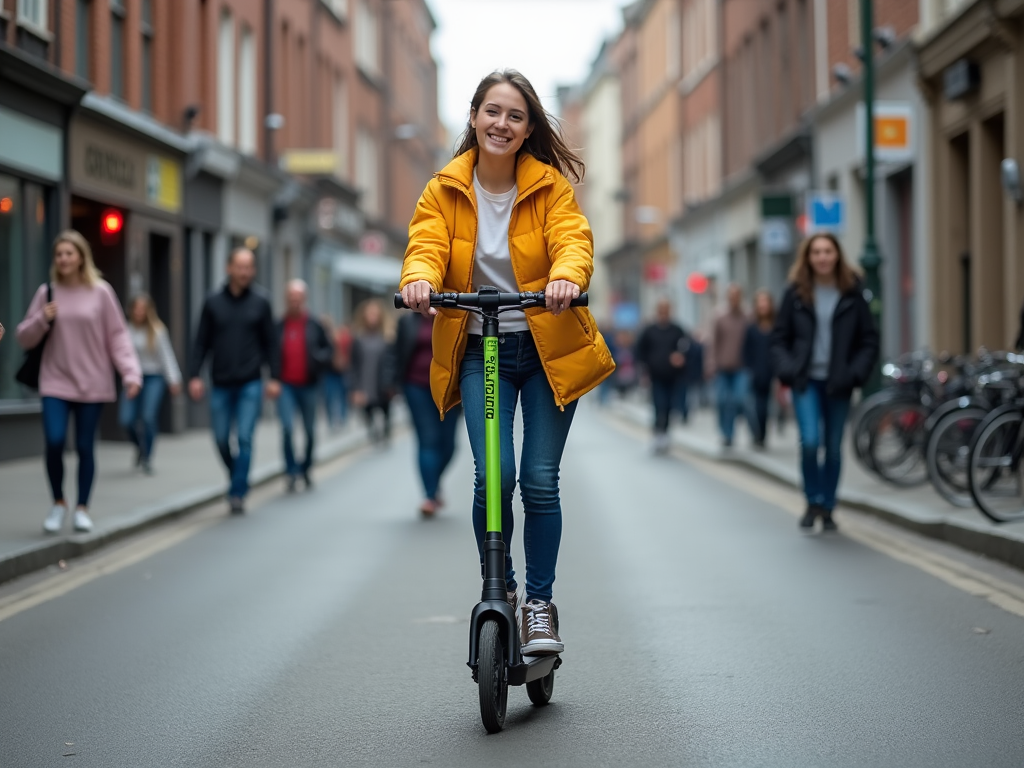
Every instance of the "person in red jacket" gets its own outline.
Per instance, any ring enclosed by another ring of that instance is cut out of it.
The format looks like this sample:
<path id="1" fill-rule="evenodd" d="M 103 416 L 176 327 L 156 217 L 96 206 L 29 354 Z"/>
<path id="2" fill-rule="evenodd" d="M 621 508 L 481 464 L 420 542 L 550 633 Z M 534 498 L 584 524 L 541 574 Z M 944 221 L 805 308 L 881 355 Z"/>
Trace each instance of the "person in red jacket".
<path id="1" fill-rule="evenodd" d="M 313 463 L 315 442 L 315 421 L 319 378 L 331 366 L 333 349 L 322 325 L 307 312 L 307 284 L 297 278 L 289 282 L 286 291 L 286 314 L 276 325 L 278 341 L 277 348 L 280 352 L 280 375 L 281 389 L 277 407 L 282 429 L 283 452 L 286 466 L 287 490 L 293 492 L 300 476 L 307 491 L 312 487 L 311 468 Z M 296 409 L 301 415 L 306 438 L 305 454 L 301 462 L 296 459 L 293 442 L 293 426 Z"/>

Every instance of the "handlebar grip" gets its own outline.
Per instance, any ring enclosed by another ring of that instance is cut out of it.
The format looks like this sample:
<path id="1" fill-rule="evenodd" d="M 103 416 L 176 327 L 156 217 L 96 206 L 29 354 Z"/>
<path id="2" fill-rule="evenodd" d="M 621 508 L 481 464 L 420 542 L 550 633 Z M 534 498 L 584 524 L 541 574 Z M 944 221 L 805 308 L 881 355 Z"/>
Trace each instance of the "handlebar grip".
<path id="1" fill-rule="evenodd" d="M 399 292 L 394 294 L 394 305 L 396 309 L 403 309 L 408 308 L 404 301 L 403 295 Z"/>
<path id="2" fill-rule="evenodd" d="M 587 292 L 582 292 L 579 297 L 571 301 L 570 306 L 573 307 L 588 307 L 589 303 L 589 298 Z"/>

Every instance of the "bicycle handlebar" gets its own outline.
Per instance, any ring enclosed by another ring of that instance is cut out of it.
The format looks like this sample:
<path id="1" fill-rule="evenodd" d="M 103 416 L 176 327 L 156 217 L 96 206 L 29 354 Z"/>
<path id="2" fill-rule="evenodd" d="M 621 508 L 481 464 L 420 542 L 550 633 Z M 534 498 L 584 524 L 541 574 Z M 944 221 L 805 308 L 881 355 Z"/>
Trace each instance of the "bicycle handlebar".
<path id="1" fill-rule="evenodd" d="M 546 307 L 545 292 L 502 293 L 496 292 L 461 293 L 452 292 L 432 293 L 430 295 L 430 306 L 457 309 L 478 309 L 495 311 L 500 308 L 519 308 Z M 583 292 L 569 303 L 571 307 L 588 307 L 588 294 Z M 395 293 L 394 300 L 396 309 L 409 309 L 400 293 Z"/>

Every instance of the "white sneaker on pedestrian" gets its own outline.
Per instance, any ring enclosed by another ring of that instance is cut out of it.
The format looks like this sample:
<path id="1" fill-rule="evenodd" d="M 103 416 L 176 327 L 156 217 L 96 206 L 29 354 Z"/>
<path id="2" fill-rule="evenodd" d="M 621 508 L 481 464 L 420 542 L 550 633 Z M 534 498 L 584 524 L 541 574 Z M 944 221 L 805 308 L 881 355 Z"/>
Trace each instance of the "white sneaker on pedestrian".
<path id="1" fill-rule="evenodd" d="M 68 510 L 66 506 L 62 504 L 55 504 L 52 508 L 45 520 L 43 526 L 44 532 L 51 534 L 58 533 L 63 527 L 66 515 Z"/>
<path id="2" fill-rule="evenodd" d="M 76 532 L 91 532 L 94 526 L 93 522 L 87 512 L 81 509 L 77 509 L 74 514 L 74 521 L 73 525 Z"/>

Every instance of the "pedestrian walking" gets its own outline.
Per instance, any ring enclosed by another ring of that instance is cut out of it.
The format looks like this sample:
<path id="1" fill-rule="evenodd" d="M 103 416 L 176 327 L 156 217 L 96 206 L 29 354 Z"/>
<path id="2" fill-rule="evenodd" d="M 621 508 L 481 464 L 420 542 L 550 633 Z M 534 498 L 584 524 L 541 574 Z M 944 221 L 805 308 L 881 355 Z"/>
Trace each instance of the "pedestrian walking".
<path id="1" fill-rule="evenodd" d="M 417 461 L 425 498 L 419 508 L 424 517 L 433 517 L 443 504 L 440 492 L 440 480 L 454 455 L 456 434 L 461 413 L 461 405 L 455 407 L 442 419 L 432 397 L 430 387 L 430 370 L 433 357 L 432 350 L 434 316 L 406 313 L 399 320 L 396 341 L 396 368 L 402 383 L 405 400 L 411 415 L 417 438 Z"/>
<path id="2" fill-rule="evenodd" d="M 525 516 L 526 589 L 521 610 L 511 555 L 506 555 L 506 583 L 509 601 L 519 613 L 523 654 L 549 654 L 563 651 L 552 594 L 562 527 L 558 482 L 560 460 L 579 398 L 614 372 L 614 362 L 589 310 L 569 307 L 571 300 L 587 288 L 594 268 L 591 230 L 574 197 L 566 172 L 581 180 L 585 169 L 581 160 L 569 147 L 528 80 L 512 69 L 485 76 L 472 97 L 468 124 L 453 160 L 426 186 L 412 219 L 400 286 L 407 305 L 431 316 L 430 291 L 474 291 L 485 285 L 509 292 L 545 290 L 547 311 L 509 312 L 502 315 L 498 366 L 502 517 L 503 538 L 511 544 L 513 532 L 512 498 L 516 483 L 513 423 L 518 400 L 522 407 L 523 435 L 519 480 Z M 477 315 L 443 311 L 434 319 L 433 342 L 435 355 L 430 385 L 436 407 L 445 414 L 462 400 L 475 466 L 473 521 L 482 566 L 485 515 L 484 358 L 481 320 Z"/>
<path id="3" fill-rule="evenodd" d="M 620 399 L 627 397 L 637 386 L 639 377 L 635 351 L 636 344 L 633 334 L 625 330 L 619 330 L 614 333 L 612 340 L 608 345 L 616 365 L 615 372 L 602 385 L 609 383 L 614 389 Z"/>
<path id="4" fill-rule="evenodd" d="M 253 283 L 256 272 L 255 255 L 248 248 L 237 248 L 230 254 L 227 266 L 227 279 L 222 289 L 208 296 L 203 305 L 189 368 L 189 395 L 198 402 L 204 395 L 205 387 L 200 375 L 206 358 L 210 356 L 210 412 L 214 439 L 230 480 L 228 498 L 231 514 L 243 514 L 249 488 L 249 473 L 252 457 L 253 437 L 264 394 L 262 378 L 264 367 L 269 368 L 270 376 L 266 386 L 266 395 L 275 400 L 280 392 L 280 359 L 277 349 L 277 336 L 270 302 L 264 291 Z M 231 437 L 234 429 L 236 447 L 232 448 Z"/>
<path id="5" fill-rule="evenodd" d="M 642 330 L 636 346 L 636 358 L 645 371 L 650 383 L 652 402 L 654 413 L 653 427 L 655 452 L 661 454 L 667 452 L 669 445 L 668 429 L 672 410 L 678 406 L 679 390 L 686 362 L 684 351 L 687 336 L 683 329 L 672 320 L 672 305 L 668 299 L 660 299 L 656 307 L 656 320 Z"/>
<path id="6" fill-rule="evenodd" d="M 336 326 L 330 315 L 325 314 L 320 317 L 320 322 L 332 345 L 332 363 L 322 375 L 322 394 L 328 426 L 332 429 L 340 427 L 346 422 L 348 414 L 348 395 L 346 378 L 349 366 L 351 347 L 351 335 L 347 327 L 343 324 Z"/>
<path id="7" fill-rule="evenodd" d="M 761 289 L 754 295 L 754 308 L 753 319 L 747 328 L 743 349 L 743 361 L 750 381 L 751 405 L 751 426 L 755 448 L 761 449 L 765 447 L 770 402 L 774 372 L 771 351 L 771 333 L 774 326 L 775 316 L 774 302 L 770 292 L 766 289 Z"/>
<path id="8" fill-rule="evenodd" d="M 307 307 L 308 288 L 304 281 L 297 279 L 289 281 L 286 290 L 286 314 L 276 325 L 277 345 L 280 356 L 280 394 L 276 403 L 282 430 L 283 453 L 285 461 L 287 491 L 294 492 L 300 477 L 306 490 L 312 489 L 311 470 L 314 458 L 316 410 L 318 394 L 318 384 L 322 373 L 331 367 L 333 356 L 333 349 L 323 326 L 309 315 Z M 296 411 L 301 415 L 306 440 L 304 458 L 298 462 L 294 452 L 293 429 Z"/>
<path id="9" fill-rule="evenodd" d="M 143 293 L 135 296 L 130 305 L 128 315 L 128 326 L 130 338 L 141 365 L 142 387 L 138 397 L 132 398 L 123 395 L 120 403 L 119 422 L 136 449 L 135 464 L 146 474 L 152 474 L 152 452 L 159 425 L 160 409 L 167 389 L 174 397 L 180 393 L 182 377 L 166 327 L 158 316 L 154 302 L 148 294 Z M 141 431 L 137 428 L 141 420 Z"/>
<path id="10" fill-rule="evenodd" d="M 353 404 L 362 410 L 371 441 L 375 444 L 385 446 L 390 442 L 391 428 L 391 402 L 396 391 L 394 348 L 385 335 L 383 307 L 378 300 L 373 299 L 364 303 L 359 314 L 359 322 L 353 339 L 351 358 L 351 382 Z M 377 413 L 381 416 L 381 426 L 377 424 Z"/>
<path id="11" fill-rule="evenodd" d="M 821 518 L 824 530 L 835 530 L 836 526 L 832 516 L 840 474 L 842 437 L 853 390 L 867 382 L 878 356 L 879 337 L 857 274 L 846 260 L 838 240 L 832 234 L 816 234 L 801 245 L 789 275 L 790 284 L 784 295 L 772 334 L 771 348 L 776 373 L 781 382 L 792 387 L 795 413 L 801 440 L 801 460 L 807 509 L 800 522 L 801 528 L 812 528 L 817 518 Z M 824 460 L 818 455 L 824 446 Z"/>
<path id="12" fill-rule="evenodd" d="M 75 440 L 78 459 L 77 505 L 73 517 L 73 530 L 87 533 L 95 527 L 89 513 L 89 503 L 95 476 L 95 439 L 103 404 L 117 399 L 113 369 L 120 374 L 127 399 L 137 398 L 142 382 L 142 374 L 116 294 L 95 266 L 89 244 L 79 232 L 69 229 L 56 236 L 49 282 L 37 289 L 23 321 L 17 327 L 17 340 L 26 351 L 45 341 L 41 358 L 38 387 L 41 398 L 46 467 L 53 503 L 43 525 L 45 533 L 54 534 L 62 530 L 69 510 L 63 487 L 65 446 L 71 415 L 75 421 Z"/>
<path id="13" fill-rule="evenodd" d="M 743 346 L 749 321 L 742 309 L 743 290 L 736 284 L 730 284 L 727 290 L 727 309 L 715 320 L 712 339 L 715 370 L 715 390 L 719 419 L 719 426 L 724 446 L 728 448 L 733 446 L 736 417 L 747 412 L 749 380 L 743 365 Z"/>

